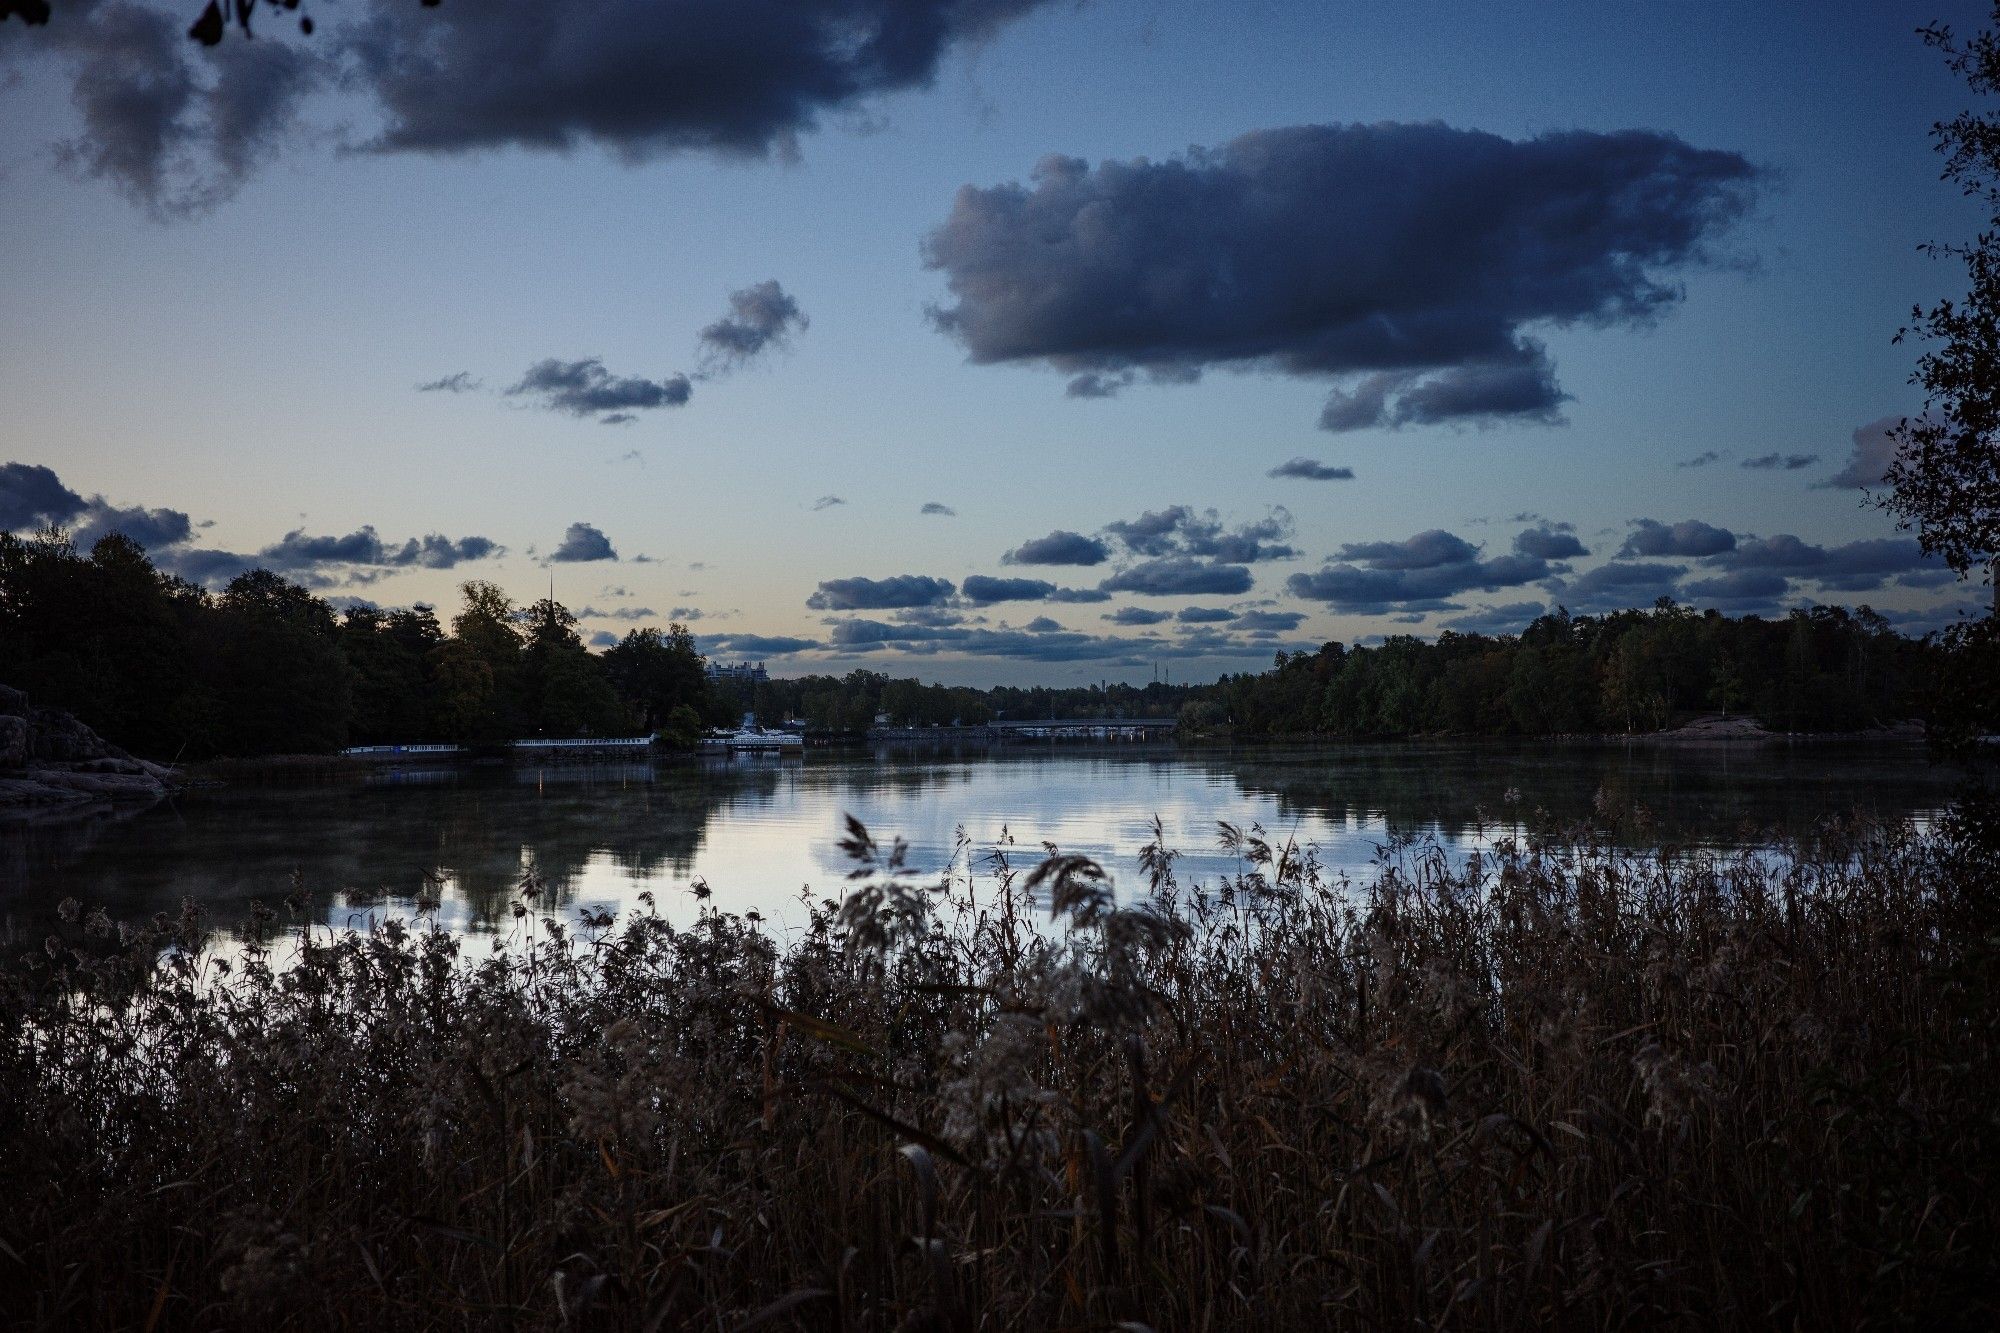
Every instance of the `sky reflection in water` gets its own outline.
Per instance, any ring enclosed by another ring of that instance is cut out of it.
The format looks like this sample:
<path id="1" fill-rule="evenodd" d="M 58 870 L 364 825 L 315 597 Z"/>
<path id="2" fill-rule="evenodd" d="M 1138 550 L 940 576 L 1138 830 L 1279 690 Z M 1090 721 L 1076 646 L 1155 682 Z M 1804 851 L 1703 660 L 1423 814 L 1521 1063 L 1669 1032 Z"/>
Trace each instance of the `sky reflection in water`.
<path id="1" fill-rule="evenodd" d="M 1390 835 L 1430 835 L 1460 855 L 1540 810 L 1565 820 L 1587 818 L 1600 791 L 1619 807 L 1636 801 L 1654 815 L 1652 840 L 1719 848 L 1765 844 L 1775 835 L 1801 835 L 1826 816 L 1858 810 L 1879 817 L 1925 817 L 1950 798 L 1951 774 L 1928 767 L 1921 749 L 1814 746 L 1692 750 L 1497 745 L 1489 743 L 1194 751 L 1068 750 L 953 756 L 815 755 L 803 760 L 756 759 L 489 771 L 396 771 L 338 782 L 245 784 L 187 793 L 172 803 L 122 818 L 0 823 L 0 914 L 7 928 L 32 934 L 66 895 L 126 917 L 177 908 L 184 896 L 203 902 L 225 926 L 241 917 L 253 897 L 276 905 L 299 883 L 313 892 L 316 916 L 335 925 L 409 913 L 427 874 L 442 886 L 442 922 L 477 934 L 509 929 L 515 885 L 532 868 L 550 885 L 549 906 L 573 922 L 576 907 L 628 909 L 648 890 L 670 916 L 684 921 L 695 909 L 689 886 L 699 876 L 727 911 L 759 910 L 783 928 L 804 922 L 799 893 L 838 897 L 848 865 L 836 844 L 843 815 L 853 813 L 882 841 L 905 838 L 913 872 L 932 877 L 950 861 L 962 826 L 977 859 L 1011 833 L 1019 866 L 1039 860 L 1043 841 L 1101 859 L 1122 881 L 1137 883 L 1136 857 L 1158 815 L 1185 877 L 1212 880 L 1239 864 L 1216 849 L 1218 819 L 1311 843 L 1330 870 L 1364 875 Z"/>

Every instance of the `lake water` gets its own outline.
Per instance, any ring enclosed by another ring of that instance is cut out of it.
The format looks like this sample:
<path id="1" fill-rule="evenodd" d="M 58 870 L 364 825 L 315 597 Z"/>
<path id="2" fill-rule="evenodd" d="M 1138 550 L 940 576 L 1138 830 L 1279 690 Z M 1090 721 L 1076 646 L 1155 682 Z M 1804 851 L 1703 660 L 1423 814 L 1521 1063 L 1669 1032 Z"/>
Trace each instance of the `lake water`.
<path id="1" fill-rule="evenodd" d="M 906 839 L 913 870 L 932 874 L 951 861 L 961 828 L 978 856 L 1009 835 L 1022 866 L 1040 858 L 1043 841 L 1097 858 L 1123 880 L 1138 883 L 1136 857 L 1158 816 L 1187 876 L 1209 879 L 1239 866 L 1215 844 L 1218 819 L 1313 843 L 1324 866 L 1364 875 L 1389 837 L 1426 834 L 1459 855 L 1513 829 L 1538 808 L 1559 819 L 1587 819 L 1600 798 L 1646 807 L 1652 822 L 1625 835 L 1634 840 L 1726 849 L 1770 844 L 1838 813 L 1925 819 L 1950 800 L 1952 776 L 1927 764 L 1921 746 L 1809 744 L 1694 748 L 1412 743 L 1251 749 L 1028 748 L 964 755 L 842 753 L 611 765 L 380 772 L 315 782 L 264 781 L 188 791 L 169 803 L 125 816 L 0 821 L 0 929 L 34 939 L 67 895 L 124 917 L 176 910 L 183 897 L 204 902 L 223 925 L 242 918 L 253 898 L 276 906 L 299 884 L 311 892 L 318 917 L 336 925 L 407 912 L 426 882 L 440 886 L 444 922 L 473 933 L 511 929 L 513 888 L 530 868 L 549 885 L 554 910 L 628 908 L 646 890 L 676 919 L 692 916 L 697 879 L 727 911 L 759 910 L 782 927 L 803 921 L 800 892 L 838 897 L 848 865 L 836 845 L 846 813 L 863 820 L 879 840 Z"/>

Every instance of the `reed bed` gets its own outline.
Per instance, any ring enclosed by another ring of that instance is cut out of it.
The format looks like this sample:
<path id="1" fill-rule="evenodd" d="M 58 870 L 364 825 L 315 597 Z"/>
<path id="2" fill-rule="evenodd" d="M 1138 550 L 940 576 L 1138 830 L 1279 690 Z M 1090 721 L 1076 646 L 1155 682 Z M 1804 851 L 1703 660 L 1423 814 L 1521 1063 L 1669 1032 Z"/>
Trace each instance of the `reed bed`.
<path id="1" fill-rule="evenodd" d="M 1355 884 L 1325 876 L 1310 850 L 1223 825 L 1242 871 L 1218 883 L 1186 884 L 1157 836 L 1130 886 L 1055 848 L 1006 848 L 939 881 L 920 881 L 856 824 L 844 844 L 856 867 L 844 900 L 809 901 L 811 925 L 790 938 L 707 904 L 684 930 L 656 911 L 548 922 L 535 880 L 520 885 L 521 943 L 490 957 L 417 917 L 355 934 L 257 921 L 234 961 L 210 947 L 199 913 L 123 926 L 69 903 L 57 935 L 6 973 L 0 1065 L 0 1317 L 44 1328 L 942 1330 L 1329 1328 L 1992 1327 L 2000 1297 L 1995 866 L 1957 830 L 1838 826 L 1776 855 L 1626 854 L 1578 832 L 1512 840 L 1464 864 L 1420 843 L 1385 848 L 1375 875 Z"/>

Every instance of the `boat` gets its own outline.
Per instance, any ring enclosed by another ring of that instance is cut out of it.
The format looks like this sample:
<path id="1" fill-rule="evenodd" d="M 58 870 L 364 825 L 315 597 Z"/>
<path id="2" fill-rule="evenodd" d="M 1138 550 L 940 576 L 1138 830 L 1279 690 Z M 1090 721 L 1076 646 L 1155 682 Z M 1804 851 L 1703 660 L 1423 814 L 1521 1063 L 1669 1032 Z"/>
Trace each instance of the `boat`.
<path id="1" fill-rule="evenodd" d="M 708 754 L 770 752 L 781 753 L 803 753 L 804 737 L 795 731 L 767 730 L 756 725 L 754 715 L 746 713 L 741 726 L 733 730 L 711 731 L 698 744 L 699 752 Z"/>

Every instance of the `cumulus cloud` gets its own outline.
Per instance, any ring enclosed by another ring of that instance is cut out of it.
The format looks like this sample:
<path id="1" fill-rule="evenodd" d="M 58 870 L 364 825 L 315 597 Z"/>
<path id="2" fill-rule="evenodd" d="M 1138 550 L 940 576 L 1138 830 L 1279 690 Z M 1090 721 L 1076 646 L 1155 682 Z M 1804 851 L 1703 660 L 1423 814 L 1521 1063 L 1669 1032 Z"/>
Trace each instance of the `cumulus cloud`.
<path id="1" fill-rule="evenodd" d="M 1660 597 L 1677 595 L 1679 579 L 1688 572 L 1686 565 L 1656 562 L 1631 562 L 1615 560 L 1583 573 L 1565 583 L 1560 594 L 1564 604 L 1578 610 L 1595 611 L 1650 605 Z"/>
<path id="2" fill-rule="evenodd" d="M 1752 470 L 1777 470 L 1796 471 L 1809 467 L 1818 462 L 1820 454 L 1782 454 L 1774 452 L 1742 460 L 1738 466 Z"/>
<path id="3" fill-rule="evenodd" d="M 705 653 L 734 655 L 740 657 L 769 657 L 784 656 L 824 648 L 824 644 L 819 640 L 793 636 L 776 636 L 742 633 L 697 636 L 697 643 Z"/>
<path id="4" fill-rule="evenodd" d="M 1740 570 L 1702 579 L 1692 580 L 1683 585 L 1679 593 L 1680 599 L 1699 605 L 1714 605 L 1725 610 L 1774 609 L 1777 601 L 1790 590 L 1790 581 L 1785 575 L 1763 570 Z"/>
<path id="5" fill-rule="evenodd" d="M 608 425 L 631 420 L 631 412 L 686 405 L 693 389 L 688 376 L 678 374 L 659 381 L 611 375 L 600 358 L 590 357 L 570 362 L 549 357 L 532 365 L 518 382 L 505 391 L 508 395 L 533 397 L 546 409 L 580 417 L 604 414 L 601 419 Z"/>
<path id="6" fill-rule="evenodd" d="M 1226 608 L 1191 606 L 1181 609 L 1174 618 L 1182 624 L 1210 624 L 1230 621 L 1237 618 L 1237 613 Z"/>
<path id="7" fill-rule="evenodd" d="M 1518 533 L 1512 543 L 1517 554 L 1552 561 L 1584 557 L 1589 553 L 1567 524 L 1554 525 L 1544 524 Z"/>
<path id="8" fill-rule="evenodd" d="M 1534 600 L 1482 607 L 1441 621 L 1440 628 L 1464 634 L 1478 634 L 1492 636 L 1517 634 L 1545 612 L 1543 604 Z"/>
<path id="9" fill-rule="evenodd" d="M 649 607 L 603 608 L 587 605 L 574 611 L 578 619 L 607 619 L 634 622 L 658 619 L 656 611 Z M 673 620 L 692 620 L 701 618 L 700 611 L 687 608 L 675 608 L 672 615 Z"/>
<path id="10" fill-rule="evenodd" d="M 1111 594 L 1101 588 L 1064 588 L 1058 587 L 1050 594 L 1047 600 L 1058 603 L 1099 603 L 1110 600 Z"/>
<path id="11" fill-rule="evenodd" d="M 1710 258 L 1714 240 L 1747 209 L 1760 174 L 1745 158 L 1648 131 L 1554 133 L 1523 141 L 1435 124 L 1308 125 L 1252 132 L 1221 146 L 1155 162 L 1044 158 L 1028 183 L 962 188 L 946 221 L 926 239 L 926 262 L 944 274 L 953 299 L 932 317 L 977 363 L 1038 362 L 1073 376 L 1070 393 L 1093 397 L 1138 375 L 1182 381 L 1212 366 L 1329 379 L 1336 385 L 1320 423 L 1331 430 L 1439 422 L 1554 421 L 1564 397 L 1531 326 L 1628 326 L 1649 322 L 1681 299 L 1675 274 Z"/>
<path id="12" fill-rule="evenodd" d="M 311 535 L 298 528 L 258 552 L 255 559 L 261 566 L 282 572 L 306 569 L 323 565 L 346 565 L 450 569 L 462 561 L 480 560 L 504 553 L 504 548 L 480 535 L 455 540 L 436 533 L 399 542 L 385 542 L 371 524 L 344 535 Z"/>
<path id="13" fill-rule="evenodd" d="M 1366 562 L 1370 568 L 1384 570 L 1419 570 L 1466 563 L 1476 559 L 1479 548 L 1444 530 L 1433 528 L 1401 541 L 1378 541 L 1344 544 L 1338 552 L 1340 560 Z"/>
<path id="14" fill-rule="evenodd" d="M 1044 600 L 1057 589 L 1055 585 L 1047 581 L 1023 578 L 998 578 L 981 575 L 972 575 L 963 580 L 960 591 L 967 600 L 978 605 L 988 605 L 1001 602 L 1026 600 L 1033 601 Z"/>
<path id="15" fill-rule="evenodd" d="M 1124 626 L 1146 626 L 1158 624 L 1174 618 L 1174 613 L 1164 610 L 1133 606 L 1120 608 L 1115 611 L 1104 614 L 1101 618 L 1109 622 Z"/>
<path id="16" fill-rule="evenodd" d="M 192 540 L 194 528 L 189 515 L 184 512 L 168 508 L 120 507 L 109 504 L 100 497 L 93 497 L 72 537 L 79 549 L 88 550 L 104 537 L 115 533 L 124 536 L 149 551 L 183 544 Z"/>
<path id="17" fill-rule="evenodd" d="M 1288 632 L 1294 630 L 1305 618 L 1304 613 L 1288 611 L 1250 610 L 1237 615 L 1231 623 L 1232 628 L 1255 633 Z"/>
<path id="18" fill-rule="evenodd" d="M 569 525 L 561 542 L 547 557 L 548 562 L 570 563 L 577 562 L 615 561 L 619 558 L 609 538 L 599 529 L 589 523 L 577 522 Z"/>
<path id="19" fill-rule="evenodd" d="M 932 501 L 924 503 L 919 512 L 923 515 L 956 516 L 956 510 L 940 502 Z"/>
<path id="20" fill-rule="evenodd" d="M 1792 534 L 1779 534 L 1766 538 L 1747 538 L 1712 560 L 1715 564 L 1734 571 L 1769 571 L 1812 579 L 1830 591 L 1861 592 L 1878 590 L 1894 575 L 1902 586 L 1922 586 L 1929 576 L 1948 572 L 1940 559 L 1926 556 L 1915 538 L 1862 539 L 1830 547 L 1806 542 Z"/>
<path id="21" fill-rule="evenodd" d="M 1295 457 L 1271 469 L 1267 475 L 1273 478 L 1293 478 L 1311 480 L 1352 480 L 1355 474 L 1351 468 L 1332 466 L 1304 456 Z"/>
<path id="22" fill-rule="evenodd" d="M 1634 531 L 1628 536 L 1619 552 L 1620 557 L 1707 557 L 1731 550 L 1736 546 L 1736 538 L 1731 532 L 1697 520 L 1688 520 L 1670 525 L 1648 518 L 1632 520 Z"/>
<path id="23" fill-rule="evenodd" d="M 918 575 L 898 575 L 879 580 L 863 577 L 840 578 L 821 582 L 805 604 L 811 609 L 833 611 L 886 609 L 941 605 L 954 594 L 955 588 L 950 580 Z"/>
<path id="24" fill-rule="evenodd" d="M 330 67 L 326 52 L 280 41 L 235 41 L 204 49 L 186 39 L 185 14 L 124 0 L 106 3 L 64 5 L 59 20 L 36 33 L 32 44 L 0 42 L 0 58 L 47 58 L 63 67 L 83 132 L 56 146 L 57 162 L 78 175 L 105 180 L 157 219 L 196 215 L 230 198 L 291 130 L 305 96 L 327 80 Z"/>
<path id="25" fill-rule="evenodd" d="M 1852 448 L 1847 464 L 1818 486 L 1827 489 L 1875 489 L 1884 485 L 1889 467 L 1896 454 L 1896 441 L 1891 432 L 1900 425 L 1902 417 L 1886 416 L 1857 427 L 1851 434 Z"/>
<path id="26" fill-rule="evenodd" d="M 1263 519 L 1228 528 L 1214 509 L 1196 511 L 1185 505 L 1174 505 L 1160 511 L 1145 511 L 1135 519 L 1110 522 L 1103 531 L 1118 540 L 1127 551 L 1137 555 L 1154 557 L 1178 555 L 1203 558 L 1218 562 L 1242 564 L 1293 558 L 1298 554 L 1294 548 L 1277 540 L 1290 536 L 1294 522 L 1289 511 L 1278 505 Z"/>
<path id="27" fill-rule="evenodd" d="M 1241 564 L 1219 564 L 1176 555 L 1142 561 L 1112 575 L 1099 585 L 1107 593 L 1126 592 L 1149 596 L 1236 595 L 1249 591 L 1254 581 L 1249 569 Z"/>
<path id="28" fill-rule="evenodd" d="M 1686 469 L 1699 469 L 1721 460 L 1722 455 L 1715 450 L 1709 450 L 1691 458 L 1677 462 L 1676 467 Z"/>
<path id="29" fill-rule="evenodd" d="M 457 394 L 475 391 L 481 387 L 481 382 L 468 371 L 459 371 L 416 386 L 419 393 L 443 392 Z"/>
<path id="30" fill-rule="evenodd" d="M 1110 557 L 1110 548 L 1101 540 L 1058 528 L 1043 537 L 1028 540 L 1002 556 L 1002 562 L 1006 564 L 1088 566 L 1099 564 Z"/>
<path id="31" fill-rule="evenodd" d="M 1544 559 L 1518 552 L 1481 560 L 1480 548 L 1444 530 L 1432 529 L 1400 541 L 1375 541 L 1344 544 L 1336 559 L 1317 572 L 1293 574 L 1286 585 L 1295 596 L 1330 604 L 1334 609 L 1355 615 L 1461 609 L 1449 599 L 1472 590 L 1492 591 L 1521 586 L 1552 577 L 1559 569 Z"/>
<path id="32" fill-rule="evenodd" d="M 16 531 L 52 524 L 67 524 L 85 511 L 86 503 L 82 496 L 65 486 L 55 472 L 47 466 L 10 462 L 0 466 L 0 531 Z"/>
<path id="33" fill-rule="evenodd" d="M 686 150 L 738 157 L 785 153 L 827 113 L 853 106 L 872 95 L 927 85 L 947 50 L 983 39 L 1042 0 L 844 0 L 831 4 L 802 4 L 792 0 L 602 0 L 581 10 L 556 12 L 539 0 L 483 0 L 478 4 L 418 8 L 399 0 L 373 0 L 368 21 L 352 43 L 356 76 L 379 102 L 386 124 L 377 147 L 391 151 L 452 152 L 509 147 L 562 151 L 593 143 L 630 162 Z"/>
<path id="34" fill-rule="evenodd" d="M 793 335 L 809 327 L 809 319 L 792 296 L 784 292 L 777 280 L 768 280 L 731 293 L 729 298 L 731 313 L 702 329 L 699 336 L 705 366 L 711 375 L 742 367 L 768 350 L 785 346 Z"/>

